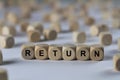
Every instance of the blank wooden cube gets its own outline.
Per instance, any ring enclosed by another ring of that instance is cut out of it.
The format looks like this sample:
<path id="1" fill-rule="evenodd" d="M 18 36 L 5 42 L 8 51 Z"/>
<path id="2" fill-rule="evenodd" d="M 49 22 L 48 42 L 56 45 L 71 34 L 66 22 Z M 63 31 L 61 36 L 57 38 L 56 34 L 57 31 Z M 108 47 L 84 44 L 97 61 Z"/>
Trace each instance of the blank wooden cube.
<path id="1" fill-rule="evenodd" d="M 60 31 L 61 33 L 61 26 L 59 22 L 54 22 L 53 24 L 52 22 L 50 29 L 52 29 L 59 33 Z"/>
<path id="2" fill-rule="evenodd" d="M 98 35 L 102 32 L 108 32 L 109 30 L 108 26 L 107 26 L 104 24 L 100 25 L 95 25 L 91 26 L 90 31 L 91 35 L 94 36 L 100 36 Z"/>
<path id="3" fill-rule="evenodd" d="M 14 26 L 10 25 L 8 26 L 4 26 L 2 29 L 2 34 L 5 35 L 10 35 L 15 36 L 16 34 L 16 28 Z"/>
<path id="4" fill-rule="evenodd" d="M 31 9 L 29 7 L 25 6 L 24 6 L 20 9 L 22 10 L 21 13 L 21 18 L 23 19 L 27 19 L 31 18 Z"/>
<path id="5" fill-rule="evenodd" d="M 49 59 L 54 60 L 58 60 L 62 59 L 62 46 L 58 45 L 50 45 L 49 48 L 49 54 L 48 52 Z"/>
<path id="6" fill-rule="evenodd" d="M 90 47 L 86 45 L 77 45 L 76 50 L 76 58 L 79 60 L 84 60 L 82 61 L 86 60 L 89 60 L 90 58 Z"/>
<path id="7" fill-rule="evenodd" d="M 67 45 L 63 45 L 62 55 L 64 60 L 74 60 L 76 57 L 76 46 L 71 44 L 65 44 Z"/>
<path id="8" fill-rule="evenodd" d="M 12 48 L 14 46 L 15 42 L 14 37 L 10 35 L 3 35 L 1 36 L 0 37 L 0 46 L 3 48 Z"/>
<path id="9" fill-rule="evenodd" d="M 77 43 L 84 43 L 86 40 L 86 33 L 84 32 L 80 32 L 76 31 L 74 32 L 73 33 L 73 41 Z"/>
<path id="10" fill-rule="evenodd" d="M 118 48 L 120 51 L 120 37 L 118 40 Z"/>
<path id="11" fill-rule="evenodd" d="M 0 66 L 3 62 L 3 59 L 2 52 L 0 49 Z"/>
<path id="12" fill-rule="evenodd" d="M 26 44 L 22 45 L 22 49 L 21 47 L 22 51 L 22 57 L 25 59 L 30 60 L 35 58 L 35 52 L 34 54 L 35 45 L 30 43 L 31 44 Z"/>
<path id="13" fill-rule="evenodd" d="M 29 23 L 25 21 L 23 21 L 22 23 L 21 21 L 20 28 L 21 26 L 21 31 L 24 32 L 28 31 L 27 30 L 28 25 L 29 27 Z"/>
<path id="14" fill-rule="evenodd" d="M 0 68 L 0 80 L 8 80 L 8 75 L 6 70 L 2 68 Z"/>
<path id="15" fill-rule="evenodd" d="M 18 17 L 15 13 L 11 12 L 9 12 L 9 14 L 8 12 L 6 16 L 7 20 L 8 21 L 12 24 L 17 24 L 19 19 L 18 18 Z"/>
<path id="16" fill-rule="evenodd" d="M 79 29 L 79 23 L 78 22 L 74 20 L 70 20 L 69 23 L 69 30 L 72 31 L 78 31 Z"/>
<path id="17" fill-rule="evenodd" d="M 85 20 L 85 24 L 89 26 L 93 25 L 95 23 L 95 19 L 91 17 L 86 17 Z"/>
<path id="18" fill-rule="evenodd" d="M 44 38 L 47 40 L 55 40 L 57 37 L 57 32 L 54 30 L 50 29 L 46 29 L 45 31 L 44 29 Z"/>
<path id="19" fill-rule="evenodd" d="M 120 52 L 119 54 L 115 54 L 113 58 L 114 68 L 115 69 L 113 70 L 120 71 Z"/>
<path id="20" fill-rule="evenodd" d="M 41 35 L 39 31 L 37 30 L 32 30 L 27 33 L 28 34 L 28 38 L 30 42 L 39 42 L 40 41 L 40 37 Z"/>
<path id="21" fill-rule="evenodd" d="M 120 18 L 118 19 L 113 19 L 112 26 L 114 28 L 120 29 Z"/>
<path id="22" fill-rule="evenodd" d="M 104 49 L 101 45 L 97 44 L 99 45 L 92 45 L 90 48 L 90 59 L 95 61 L 99 61 L 104 59 Z"/>
<path id="23" fill-rule="evenodd" d="M 43 21 L 46 22 L 50 22 L 50 13 L 46 14 L 44 14 L 43 17 Z"/>
<path id="24" fill-rule="evenodd" d="M 44 60 L 48 58 L 48 51 L 49 45 L 45 44 L 37 44 L 35 47 L 35 58 L 40 60 Z"/>
<path id="25" fill-rule="evenodd" d="M 33 30 L 38 30 L 42 35 L 43 31 L 43 25 L 39 23 L 33 23 L 33 24 L 28 26 L 27 28 L 27 32 Z"/>
<path id="26" fill-rule="evenodd" d="M 112 36 L 110 32 L 101 32 L 99 36 L 100 41 L 101 45 L 107 46 L 112 44 Z"/>
<path id="27" fill-rule="evenodd" d="M 51 13 L 50 17 L 50 21 L 53 22 L 59 22 L 60 20 L 60 15 L 57 13 Z"/>

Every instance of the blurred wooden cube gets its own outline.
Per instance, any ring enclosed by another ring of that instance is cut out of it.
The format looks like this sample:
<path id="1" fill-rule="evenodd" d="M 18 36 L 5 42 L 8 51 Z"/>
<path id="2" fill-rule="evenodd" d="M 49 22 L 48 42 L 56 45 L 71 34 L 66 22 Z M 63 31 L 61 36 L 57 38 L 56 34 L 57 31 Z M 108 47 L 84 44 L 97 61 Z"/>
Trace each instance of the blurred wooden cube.
<path id="1" fill-rule="evenodd" d="M 48 58 L 48 51 L 49 45 L 47 44 L 37 44 L 35 47 L 35 58 L 40 60 L 44 60 Z"/>
<path id="2" fill-rule="evenodd" d="M 107 46 L 112 44 L 112 36 L 110 32 L 101 32 L 99 36 L 100 41 L 101 45 Z"/>
<path id="3" fill-rule="evenodd" d="M 2 34 L 5 35 L 10 35 L 15 36 L 16 34 L 16 28 L 14 26 L 10 25 L 8 26 L 4 26 L 2 29 Z"/>
<path id="4" fill-rule="evenodd" d="M 6 70 L 2 68 L 0 68 L 0 80 L 8 80 L 8 77 L 7 70 Z"/>
<path id="5" fill-rule="evenodd" d="M 79 23 L 78 22 L 74 20 L 70 20 L 69 23 L 69 30 L 72 31 L 78 31 L 80 26 L 79 27 Z"/>
<path id="6" fill-rule="evenodd" d="M 120 71 L 120 53 L 116 54 L 115 54 L 113 58 L 114 68 L 114 70 L 119 71 Z"/>
<path id="7" fill-rule="evenodd" d="M 57 32 L 55 30 L 51 29 L 47 29 L 45 30 L 44 31 L 44 38 L 47 40 L 55 40 L 57 37 Z"/>
<path id="8" fill-rule="evenodd" d="M 84 32 L 80 32 L 76 31 L 74 32 L 73 33 L 73 41 L 77 43 L 84 43 L 86 40 L 86 33 Z"/>
<path id="9" fill-rule="evenodd" d="M 14 46 L 15 42 L 14 37 L 10 35 L 1 35 L 0 38 L 0 46 L 3 48 L 12 48 Z"/>
<path id="10" fill-rule="evenodd" d="M 0 66 L 3 62 L 3 57 L 1 49 L 0 52 Z"/>
<path id="11" fill-rule="evenodd" d="M 50 27 L 50 29 L 52 29 L 56 31 L 58 33 L 62 32 L 61 31 L 61 24 L 58 22 L 53 22 Z"/>
<path id="12" fill-rule="evenodd" d="M 41 36 L 40 32 L 37 30 L 32 30 L 28 32 L 27 31 L 28 38 L 30 42 L 39 42 L 41 40 L 40 36 Z"/>

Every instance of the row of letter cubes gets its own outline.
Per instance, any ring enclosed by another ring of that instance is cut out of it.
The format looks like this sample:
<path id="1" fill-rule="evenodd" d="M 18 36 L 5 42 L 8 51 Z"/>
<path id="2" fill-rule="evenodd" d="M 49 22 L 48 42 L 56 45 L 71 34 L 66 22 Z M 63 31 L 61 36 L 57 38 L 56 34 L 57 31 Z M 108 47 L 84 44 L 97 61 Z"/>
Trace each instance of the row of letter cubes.
<path id="1" fill-rule="evenodd" d="M 100 45 L 98 44 L 89 46 L 87 45 L 75 45 L 69 44 L 61 45 L 55 44 L 51 45 L 45 44 L 39 44 L 35 45 L 31 44 L 26 44 L 22 46 L 22 56 L 23 58 L 28 60 L 35 59 L 44 60 L 48 59 L 53 60 L 63 60 L 61 59 L 66 60 L 90 60 L 99 61 L 104 59 L 104 48 Z"/>

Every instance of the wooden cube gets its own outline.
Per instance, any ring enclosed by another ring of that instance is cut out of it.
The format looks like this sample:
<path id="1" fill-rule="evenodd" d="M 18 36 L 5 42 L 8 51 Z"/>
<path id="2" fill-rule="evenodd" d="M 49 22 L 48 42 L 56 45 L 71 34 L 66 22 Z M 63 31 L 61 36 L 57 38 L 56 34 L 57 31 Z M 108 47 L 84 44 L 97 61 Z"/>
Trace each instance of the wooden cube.
<path id="1" fill-rule="evenodd" d="M 43 17 L 43 21 L 46 22 L 50 22 L 50 13 L 46 14 L 44 14 Z"/>
<path id="2" fill-rule="evenodd" d="M 54 30 L 50 29 L 46 29 L 45 31 L 44 29 L 44 38 L 47 40 L 55 40 L 57 37 L 57 32 Z"/>
<path id="3" fill-rule="evenodd" d="M 10 35 L 15 36 L 16 34 L 16 28 L 14 26 L 10 25 L 8 26 L 4 26 L 2 29 L 2 34 L 5 35 Z"/>
<path id="4" fill-rule="evenodd" d="M 84 32 L 80 32 L 76 31 L 74 32 L 73 33 L 73 41 L 77 43 L 84 43 L 86 40 L 86 33 Z"/>
<path id="5" fill-rule="evenodd" d="M 38 30 L 42 35 L 43 33 L 43 28 L 42 24 L 38 23 L 34 23 L 34 24 L 28 26 L 27 28 L 27 32 L 31 31 L 32 30 Z"/>
<path id="6" fill-rule="evenodd" d="M 120 29 L 120 18 L 116 18 L 118 19 L 113 19 L 112 26 L 114 28 Z"/>
<path id="7" fill-rule="evenodd" d="M 31 18 L 31 9 L 29 7 L 25 6 L 24 6 L 20 9 L 22 10 L 21 13 L 21 18 L 23 19 L 27 19 Z"/>
<path id="8" fill-rule="evenodd" d="M 3 35 L 1 36 L 0 37 L 0 46 L 3 48 L 12 48 L 14 46 L 15 42 L 14 37 L 10 35 Z"/>
<path id="9" fill-rule="evenodd" d="M 61 32 L 61 26 L 59 22 L 54 22 L 53 24 L 52 22 L 50 29 L 52 29 L 59 33 Z"/>
<path id="10" fill-rule="evenodd" d="M 98 35 L 102 32 L 108 32 L 109 30 L 108 26 L 107 26 L 104 24 L 100 25 L 95 25 L 91 26 L 90 31 L 91 35 L 94 36 L 100 36 Z"/>
<path id="11" fill-rule="evenodd" d="M 120 71 L 120 52 L 119 54 L 115 54 L 113 58 L 114 68 L 116 71 Z"/>
<path id="12" fill-rule="evenodd" d="M 120 37 L 118 40 L 118 48 L 120 51 Z"/>
<path id="13" fill-rule="evenodd" d="M 49 48 L 49 54 L 48 52 L 49 59 L 54 60 L 58 60 L 62 59 L 62 46 L 58 45 L 50 45 Z"/>
<path id="14" fill-rule="evenodd" d="M 100 41 L 101 45 L 107 46 L 112 44 L 112 36 L 110 32 L 101 32 L 99 36 Z"/>
<path id="15" fill-rule="evenodd" d="M 40 41 L 40 37 L 41 35 L 39 31 L 37 30 L 32 30 L 28 32 L 27 31 L 28 38 L 30 42 L 39 42 Z"/>
<path id="16" fill-rule="evenodd" d="M 21 31 L 24 32 L 28 31 L 27 30 L 28 25 L 29 27 L 29 23 L 25 21 L 23 21 L 22 23 L 21 21 L 20 28 L 21 26 Z"/>
<path id="17" fill-rule="evenodd" d="M 6 70 L 2 68 L 0 68 L 0 80 L 8 80 L 8 75 Z"/>
<path id="18" fill-rule="evenodd" d="M 79 60 L 84 60 L 82 61 L 86 60 L 89 60 L 90 58 L 90 47 L 86 45 L 77 45 L 76 50 L 76 58 Z"/>
<path id="19" fill-rule="evenodd" d="M 51 13 L 50 17 L 50 21 L 53 22 L 60 22 L 60 15 L 59 14 L 54 12 L 55 13 Z"/>
<path id="20" fill-rule="evenodd" d="M 0 66 L 3 62 L 3 60 L 2 51 L 0 51 Z"/>
<path id="21" fill-rule="evenodd" d="M 10 13 L 7 13 L 6 17 L 8 22 L 10 22 L 12 24 L 16 25 L 17 24 L 19 19 L 18 20 L 18 16 L 14 13 L 12 12 L 8 12 Z"/>
<path id="22" fill-rule="evenodd" d="M 89 26 L 93 25 L 95 23 L 95 19 L 91 17 L 85 17 L 85 24 Z"/>
<path id="23" fill-rule="evenodd" d="M 65 44 L 67 45 L 63 45 L 62 55 L 64 60 L 74 60 L 76 57 L 76 46 L 71 44 Z"/>
<path id="24" fill-rule="evenodd" d="M 79 27 L 79 23 L 75 20 L 70 20 L 69 23 L 69 30 L 72 31 L 78 31 L 80 26 Z"/>
<path id="25" fill-rule="evenodd" d="M 40 60 L 44 60 L 48 58 L 48 49 L 49 45 L 45 44 L 39 44 L 35 46 L 35 58 Z"/>
<path id="26" fill-rule="evenodd" d="M 92 45 L 90 48 L 90 59 L 95 61 L 99 61 L 104 59 L 104 49 L 101 45 L 97 44 L 99 45 Z"/>
<path id="27" fill-rule="evenodd" d="M 0 36 L 2 33 L 2 29 L 5 23 L 3 20 L 0 20 Z"/>
<path id="28" fill-rule="evenodd" d="M 33 44 L 26 44 L 22 45 L 22 49 L 21 47 L 22 51 L 22 57 L 25 59 L 30 60 L 35 58 L 35 54 L 34 51 L 35 45 Z"/>

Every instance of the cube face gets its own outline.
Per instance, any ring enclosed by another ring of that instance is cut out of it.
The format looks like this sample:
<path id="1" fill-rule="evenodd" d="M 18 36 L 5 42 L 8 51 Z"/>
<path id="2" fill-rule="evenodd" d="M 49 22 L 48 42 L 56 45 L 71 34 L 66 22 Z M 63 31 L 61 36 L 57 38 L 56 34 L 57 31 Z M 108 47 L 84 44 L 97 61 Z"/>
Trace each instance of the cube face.
<path id="1" fill-rule="evenodd" d="M 70 30 L 69 28 L 70 31 L 75 31 L 79 30 L 79 25 L 77 21 L 70 21 L 70 26 L 69 24 L 70 28 L 69 26 Z"/>
<path id="2" fill-rule="evenodd" d="M 104 59 L 104 51 L 102 47 L 98 46 L 92 46 L 90 49 L 90 59 L 96 61 L 100 61 Z"/>
<path id="3" fill-rule="evenodd" d="M 55 40 L 57 37 L 57 32 L 55 30 L 49 29 L 50 30 L 45 30 L 44 32 L 44 36 L 46 40 Z"/>
<path id="4" fill-rule="evenodd" d="M 31 31 L 28 32 L 28 37 L 30 42 L 39 42 L 40 40 L 40 35 L 39 31 L 35 30 Z"/>
<path id="5" fill-rule="evenodd" d="M 0 53 L 0 66 L 3 62 L 3 58 L 1 50 Z"/>
<path id="6" fill-rule="evenodd" d="M 76 58 L 79 60 L 89 60 L 90 56 L 90 48 L 87 46 L 77 46 L 76 51 Z"/>
<path id="7" fill-rule="evenodd" d="M 35 58 L 34 51 L 34 44 L 33 46 L 29 45 L 23 45 L 22 48 L 22 57 L 25 59 L 30 60 Z"/>
<path id="8" fill-rule="evenodd" d="M 112 35 L 108 32 L 101 32 L 99 36 L 100 36 L 100 41 L 101 45 L 103 45 L 107 46 L 112 44 Z"/>
<path id="9" fill-rule="evenodd" d="M 118 54 L 120 53 L 116 54 L 113 56 L 114 68 L 115 71 L 120 71 L 120 54 Z"/>
<path id="10" fill-rule="evenodd" d="M 86 40 L 86 33 L 84 32 L 73 32 L 73 41 L 77 43 L 84 43 Z"/>
<path id="11" fill-rule="evenodd" d="M 0 80 L 8 80 L 7 71 L 4 69 L 0 68 Z"/>
<path id="12" fill-rule="evenodd" d="M 9 36 L 4 35 L 2 36 L 0 36 L 1 41 L 0 42 L 0 46 L 3 48 L 12 48 L 14 46 L 15 42 L 13 36 L 7 35 Z"/>
<path id="13" fill-rule="evenodd" d="M 68 45 L 69 46 L 64 46 L 63 49 L 62 55 L 64 60 L 74 60 L 76 57 L 76 52 L 75 47 L 71 47 Z"/>
<path id="14" fill-rule="evenodd" d="M 58 46 L 54 47 L 56 46 L 50 46 L 49 48 L 49 52 L 48 56 L 49 54 L 49 59 L 54 60 L 58 60 L 62 59 L 62 47 L 56 47 Z"/>
<path id="15" fill-rule="evenodd" d="M 35 55 L 36 59 L 43 60 L 47 59 L 48 57 L 48 45 L 44 44 L 46 45 L 43 44 L 41 45 L 36 45 L 35 48 Z"/>
<path id="16" fill-rule="evenodd" d="M 20 26 L 21 27 L 21 31 L 24 32 L 26 32 L 29 25 L 29 23 L 27 22 L 22 22 Z"/>

